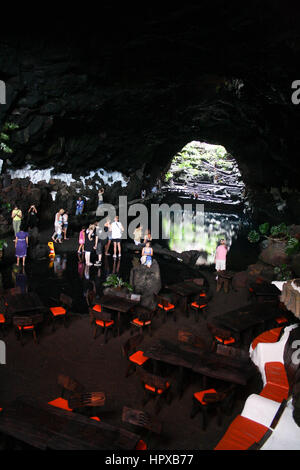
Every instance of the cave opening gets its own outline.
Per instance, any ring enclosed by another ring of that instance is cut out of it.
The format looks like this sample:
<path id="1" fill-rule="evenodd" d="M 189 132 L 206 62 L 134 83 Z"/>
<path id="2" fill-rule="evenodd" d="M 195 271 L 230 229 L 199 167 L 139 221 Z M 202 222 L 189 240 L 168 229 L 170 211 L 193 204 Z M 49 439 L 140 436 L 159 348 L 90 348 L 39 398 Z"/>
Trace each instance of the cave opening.
<path id="1" fill-rule="evenodd" d="M 216 248 L 222 238 L 225 239 L 230 252 L 231 264 L 239 268 L 241 250 L 246 252 L 251 258 L 253 255 L 245 244 L 246 234 L 252 225 L 251 212 L 245 201 L 245 186 L 235 158 L 222 145 L 193 140 L 184 146 L 172 159 L 163 177 L 162 188 L 164 200 L 173 203 L 179 203 L 182 209 L 178 209 L 182 214 L 182 218 L 178 218 L 178 213 L 174 212 L 171 225 L 167 214 L 162 214 L 162 229 L 167 241 L 168 248 L 179 253 L 194 250 L 200 252 L 196 265 L 213 265 Z M 185 210 L 186 204 L 191 204 L 191 212 Z"/>

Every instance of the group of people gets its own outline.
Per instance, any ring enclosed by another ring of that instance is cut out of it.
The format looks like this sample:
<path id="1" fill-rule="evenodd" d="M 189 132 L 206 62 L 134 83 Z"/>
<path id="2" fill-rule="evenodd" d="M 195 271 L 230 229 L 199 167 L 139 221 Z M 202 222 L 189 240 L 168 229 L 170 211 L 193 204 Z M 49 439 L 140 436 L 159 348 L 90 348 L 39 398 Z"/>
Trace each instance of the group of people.
<path id="1" fill-rule="evenodd" d="M 104 202 L 103 199 L 104 189 L 102 188 L 101 187 L 98 191 L 98 200 L 96 212 L 96 216 L 101 216 L 101 211 L 100 209 Z M 85 204 L 84 201 L 81 196 L 79 196 L 76 202 L 76 207 L 75 214 L 76 216 L 84 214 L 83 213 Z"/>
<path id="2" fill-rule="evenodd" d="M 67 235 L 68 225 L 68 221 L 69 217 L 68 212 L 63 209 L 61 209 L 55 214 L 54 225 L 54 232 L 51 238 L 56 243 L 63 243 L 63 240 L 68 240 Z"/>
<path id="3" fill-rule="evenodd" d="M 124 230 L 123 224 L 119 221 L 119 217 L 115 216 L 113 223 L 108 217 L 106 220 L 102 229 L 99 222 L 95 222 L 87 228 L 83 227 L 82 228 L 79 234 L 78 247 L 78 254 L 85 254 L 86 265 L 91 267 L 91 253 L 95 250 L 97 256 L 97 260 L 94 264 L 100 267 L 102 261 L 103 250 L 106 257 L 110 255 L 109 250 L 112 242 L 113 244 L 113 258 L 121 258 L 122 252 L 121 245 L 121 241 Z"/>
<path id="4" fill-rule="evenodd" d="M 11 214 L 14 236 L 15 252 L 17 261 L 16 263 L 18 267 L 20 265 L 20 261 L 22 258 L 22 265 L 25 266 L 25 262 L 27 254 L 27 250 L 29 241 L 29 236 L 28 229 L 31 229 L 37 226 L 38 220 L 37 210 L 35 205 L 30 206 L 27 212 L 27 219 L 24 215 L 22 211 L 19 206 L 15 204 Z"/>

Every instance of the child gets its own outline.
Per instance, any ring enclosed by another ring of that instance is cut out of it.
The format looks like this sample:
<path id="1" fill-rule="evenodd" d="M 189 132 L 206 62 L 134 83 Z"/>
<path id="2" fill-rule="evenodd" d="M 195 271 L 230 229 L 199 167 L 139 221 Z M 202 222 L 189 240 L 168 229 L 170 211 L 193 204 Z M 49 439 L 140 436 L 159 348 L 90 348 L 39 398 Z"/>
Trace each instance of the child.
<path id="1" fill-rule="evenodd" d="M 152 264 L 153 248 L 152 250 L 150 241 L 147 241 L 146 244 L 147 245 L 143 248 L 142 253 L 141 263 L 145 265 L 150 268 Z"/>
<path id="2" fill-rule="evenodd" d="M 83 254 L 84 252 L 85 236 L 85 229 L 86 231 L 85 227 L 82 227 L 82 228 L 79 234 L 79 242 L 78 253 L 82 252 Z"/>
<path id="3" fill-rule="evenodd" d="M 63 233 L 62 229 L 62 225 L 61 224 L 57 226 L 57 230 L 56 234 L 57 236 L 56 241 L 58 241 L 58 243 L 62 243 L 62 233 Z"/>
<path id="4" fill-rule="evenodd" d="M 216 271 L 221 271 L 226 270 L 226 263 L 227 247 L 224 239 L 221 239 L 220 241 L 220 245 L 217 247 L 215 257 L 215 265 Z"/>

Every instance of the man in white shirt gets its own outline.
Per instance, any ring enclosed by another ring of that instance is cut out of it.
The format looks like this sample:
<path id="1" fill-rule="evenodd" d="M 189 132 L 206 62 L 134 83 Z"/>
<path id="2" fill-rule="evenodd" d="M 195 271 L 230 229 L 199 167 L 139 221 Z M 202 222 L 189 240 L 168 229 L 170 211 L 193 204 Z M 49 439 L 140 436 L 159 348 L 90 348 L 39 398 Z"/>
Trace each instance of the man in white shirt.
<path id="1" fill-rule="evenodd" d="M 121 242 L 122 234 L 124 230 L 124 228 L 121 222 L 119 222 L 119 217 L 115 216 L 114 222 L 111 225 L 111 229 L 112 237 L 114 252 L 113 257 L 116 258 L 117 256 L 117 248 L 118 250 L 118 256 L 121 257 Z"/>

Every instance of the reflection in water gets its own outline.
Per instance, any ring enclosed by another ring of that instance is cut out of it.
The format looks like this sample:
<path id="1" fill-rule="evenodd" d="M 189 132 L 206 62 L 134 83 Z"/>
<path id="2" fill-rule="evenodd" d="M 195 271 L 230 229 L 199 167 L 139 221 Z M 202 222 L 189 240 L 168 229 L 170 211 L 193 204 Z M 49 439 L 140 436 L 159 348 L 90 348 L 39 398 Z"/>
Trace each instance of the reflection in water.
<path id="1" fill-rule="evenodd" d="M 242 222 L 240 217 L 235 214 L 226 214 L 210 212 L 204 212 L 202 219 L 195 220 L 195 212 L 185 213 L 179 224 L 180 217 L 175 213 L 175 222 L 173 225 L 174 218 L 171 213 L 171 224 L 169 224 L 169 220 L 167 216 L 162 215 L 162 223 L 163 233 L 168 239 L 168 245 L 170 249 L 179 253 L 190 250 L 198 250 L 200 254 L 197 264 L 202 265 L 209 265 L 214 263 L 215 250 L 221 238 L 224 238 L 229 249 L 233 241 L 237 238 L 242 227 Z M 169 233 L 169 238 L 165 235 Z"/>
<path id="2" fill-rule="evenodd" d="M 53 265 L 54 271 L 57 276 L 58 277 L 62 277 L 63 273 L 66 269 L 67 263 L 67 255 L 65 254 L 61 255 L 57 255 L 55 256 Z"/>

